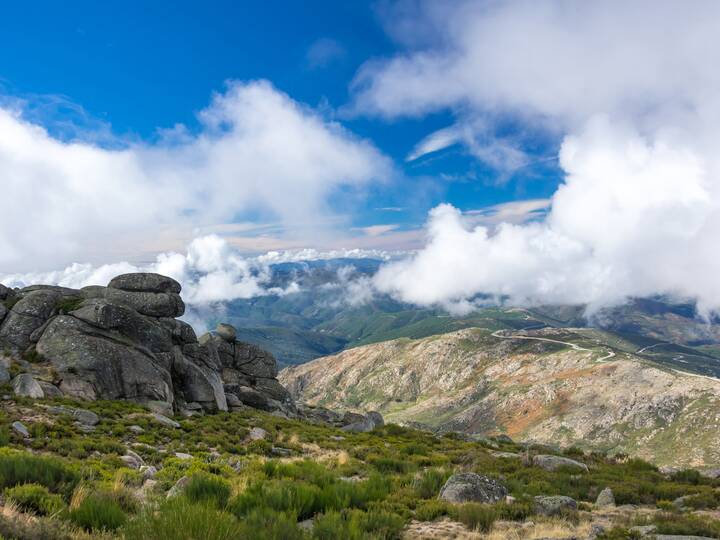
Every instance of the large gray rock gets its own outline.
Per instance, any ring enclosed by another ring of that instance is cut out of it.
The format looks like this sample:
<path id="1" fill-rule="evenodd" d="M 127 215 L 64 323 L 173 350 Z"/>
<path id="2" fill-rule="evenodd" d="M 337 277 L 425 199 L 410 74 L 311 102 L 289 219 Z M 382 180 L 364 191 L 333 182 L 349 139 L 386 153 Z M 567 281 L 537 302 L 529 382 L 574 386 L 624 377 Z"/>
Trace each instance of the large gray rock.
<path id="1" fill-rule="evenodd" d="M 61 389 L 66 395 L 88 399 L 88 385 L 91 389 L 95 399 L 126 399 L 139 402 L 154 400 L 172 403 L 173 396 L 171 375 L 150 352 L 139 347 L 128 341 L 120 340 L 110 332 L 97 328 L 71 316 L 62 315 L 53 319 L 46 329 L 36 347 L 38 353 L 51 362 L 61 381 Z M 73 387 L 79 379 L 85 382 L 80 395 L 76 395 Z M 63 385 L 66 377 L 72 381 L 72 385 Z"/>
<path id="2" fill-rule="evenodd" d="M 218 372 L 214 371 L 201 363 L 194 363 L 184 356 L 178 347 L 176 347 L 172 369 L 176 386 L 181 393 L 184 401 L 200 403 L 204 409 L 212 412 L 218 410 L 227 411 L 228 407 L 222 380 Z"/>
<path id="3" fill-rule="evenodd" d="M 0 324 L 2 323 L 8 313 L 8 311 L 4 304 L 3 304 L 1 300 L 0 301 Z"/>
<path id="4" fill-rule="evenodd" d="M 42 289 L 28 292 L 15 304 L 5 318 L 0 329 L 0 343 L 4 343 L 19 351 L 25 351 L 31 344 L 31 335 L 39 328 L 44 325 L 54 312 L 62 295 L 59 291 Z"/>
<path id="5" fill-rule="evenodd" d="M 223 323 L 217 324 L 216 331 L 217 335 L 224 340 L 232 343 L 236 341 L 237 334 L 236 330 L 233 326 Z"/>
<path id="6" fill-rule="evenodd" d="M 559 496 L 537 496 L 534 498 L 535 504 L 535 510 L 537 514 L 548 516 L 555 516 L 567 511 L 573 511 L 577 510 L 577 502 L 570 497 L 557 495 Z"/>
<path id="7" fill-rule="evenodd" d="M 84 301 L 78 309 L 72 312 L 72 316 L 100 329 L 116 331 L 136 344 L 144 347 L 153 352 L 170 352 L 173 345 L 173 332 L 156 319 L 142 315 L 135 310 L 125 305 L 112 303 L 102 298 L 97 298 Z"/>
<path id="8" fill-rule="evenodd" d="M 597 507 L 615 507 L 615 500 L 614 495 L 611 489 L 607 487 L 600 492 L 597 498 L 595 503 Z"/>
<path id="9" fill-rule="evenodd" d="M 0 284 L 0 301 L 4 301 L 5 300 L 13 294 L 13 290 L 9 288 L 2 284 Z"/>
<path id="10" fill-rule="evenodd" d="M 12 384 L 15 395 L 19 397 L 26 397 L 36 399 L 43 399 L 45 395 L 43 390 L 39 383 L 34 379 L 32 375 L 25 373 L 17 375 L 12 381 Z"/>
<path id="11" fill-rule="evenodd" d="M 442 488 L 439 495 L 439 499 L 453 503 L 477 502 L 484 503 L 494 503 L 502 500 L 506 497 L 508 492 L 505 486 L 490 478 L 473 473 L 457 473 L 450 477 Z"/>
<path id="12" fill-rule="evenodd" d="M 584 472 L 588 472 L 588 467 L 583 463 L 565 457 L 550 455 L 537 455 L 533 457 L 533 464 L 543 469 L 550 471 L 556 471 L 562 468 L 566 468 Z"/>
<path id="13" fill-rule="evenodd" d="M 91 286 L 81 289 L 82 295 L 86 298 L 103 298 L 114 304 L 122 304 L 132 308 L 139 313 L 145 315 L 152 317 L 178 317 L 184 314 L 185 306 L 179 294 L 171 293 L 161 293 L 128 291 L 106 287 Z"/>
<path id="14" fill-rule="evenodd" d="M 112 279 L 108 285 L 109 288 L 138 292 L 169 293 L 179 294 L 181 291 L 181 285 L 175 280 L 169 277 L 154 273 L 131 273 L 118 276 Z"/>
<path id="15" fill-rule="evenodd" d="M 379 412 L 375 411 L 369 411 L 366 415 L 368 419 L 374 423 L 374 428 L 383 427 L 384 425 L 384 418 Z"/>

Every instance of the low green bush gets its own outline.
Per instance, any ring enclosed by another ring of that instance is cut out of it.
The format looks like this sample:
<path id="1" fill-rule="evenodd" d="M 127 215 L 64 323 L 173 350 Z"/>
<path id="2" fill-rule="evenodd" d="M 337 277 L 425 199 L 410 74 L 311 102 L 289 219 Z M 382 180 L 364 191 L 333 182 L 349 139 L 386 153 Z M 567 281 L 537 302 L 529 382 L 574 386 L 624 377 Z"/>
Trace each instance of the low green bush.
<path id="1" fill-rule="evenodd" d="M 0 452 L 0 488 L 13 487 L 22 484 L 36 483 L 46 487 L 53 492 L 62 494 L 68 500 L 73 490 L 80 480 L 79 475 L 60 460 L 56 458 L 37 456 L 28 453 L 7 450 Z"/>
<path id="2" fill-rule="evenodd" d="M 4 494 L 6 498 L 14 503 L 23 511 L 30 512 L 40 515 L 52 515 L 62 511 L 65 505 L 60 495 L 50 493 L 46 487 L 35 483 L 31 483 L 17 486 L 5 489 Z"/>
<path id="3" fill-rule="evenodd" d="M 162 505 L 157 509 L 149 508 L 126 524 L 122 531 L 125 540 L 235 540 L 247 538 L 259 538 L 255 536 L 247 536 L 247 530 L 235 517 L 208 504 L 193 504 L 184 497 L 175 497 Z"/>
<path id="4" fill-rule="evenodd" d="M 424 499 L 429 499 L 437 496 L 440 490 L 450 476 L 451 472 L 445 469 L 431 468 L 420 474 L 415 480 L 413 484 L 417 497 Z"/>
<path id="5" fill-rule="evenodd" d="M 192 476 L 185 489 L 185 495 L 189 501 L 196 503 L 208 503 L 222 509 L 226 506 L 230 496 L 231 490 L 230 484 L 226 481 L 218 476 L 205 473 L 199 473 Z"/>
<path id="6" fill-rule="evenodd" d="M 125 524 L 127 520 L 127 515 L 123 510 L 118 501 L 110 494 L 102 492 L 96 492 L 88 495 L 82 500 L 76 508 L 70 510 L 68 514 L 68 518 L 72 523 L 88 531 L 113 531 L 119 528 Z"/>
<path id="7" fill-rule="evenodd" d="M 720 538 L 720 521 L 713 519 L 709 517 L 687 514 L 682 515 L 674 513 L 662 513 L 653 517 L 653 523 L 657 526 L 657 534 L 674 535 L 701 536 L 715 538 Z"/>
<path id="8" fill-rule="evenodd" d="M 318 517 L 315 521 L 312 533 L 312 537 L 317 540 L 335 540 L 341 538 L 345 540 L 396 540 L 401 538 L 405 523 L 402 517 L 388 512 L 376 511 L 345 510 L 340 512 L 329 512 Z"/>

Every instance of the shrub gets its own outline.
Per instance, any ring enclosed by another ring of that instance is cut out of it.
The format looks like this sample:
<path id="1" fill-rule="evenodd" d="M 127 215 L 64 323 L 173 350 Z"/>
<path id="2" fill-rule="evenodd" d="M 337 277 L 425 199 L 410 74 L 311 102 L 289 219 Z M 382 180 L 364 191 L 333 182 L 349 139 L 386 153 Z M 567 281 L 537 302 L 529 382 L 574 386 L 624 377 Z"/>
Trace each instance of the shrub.
<path id="1" fill-rule="evenodd" d="M 415 480 L 413 486 L 418 497 L 424 499 L 432 498 L 437 496 L 440 490 L 450 476 L 450 472 L 443 469 L 432 468 L 425 471 Z"/>
<path id="2" fill-rule="evenodd" d="M 233 499 L 228 506 L 231 512 L 239 517 L 244 517 L 252 511 L 259 508 L 269 508 L 275 511 L 291 513 L 297 515 L 299 519 L 305 519 L 310 517 L 317 511 L 320 489 L 316 486 L 300 481 L 271 480 L 258 482 L 249 486 L 245 491 Z"/>
<path id="3" fill-rule="evenodd" d="M 31 483 L 8 488 L 4 492 L 6 498 L 14 502 L 20 508 L 24 511 L 35 513 L 41 515 L 51 515 L 60 512 L 65 506 L 62 498 L 58 495 L 50 493 L 46 487 L 39 484 Z"/>
<path id="4" fill-rule="evenodd" d="M 97 492 L 88 494 L 79 504 L 79 505 L 71 510 L 68 515 L 69 520 L 80 527 L 89 531 L 113 531 L 124 525 L 127 520 L 127 516 L 118 502 L 113 498 L 111 494 L 100 492 Z"/>
<path id="5" fill-rule="evenodd" d="M 664 513 L 654 517 L 653 521 L 657 528 L 657 534 L 676 535 L 699 536 L 718 538 L 720 536 L 720 521 L 705 517 L 694 515 L 683 515 Z"/>
<path id="6" fill-rule="evenodd" d="M 260 538 L 256 536 L 247 536 L 245 529 L 232 515 L 205 504 L 193 504 L 184 497 L 175 497 L 164 504 L 156 511 L 149 508 L 135 519 L 128 522 L 123 531 L 125 540 L 234 540 L 244 538 Z"/>
<path id="7" fill-rule="evenodd" d="M 46 487 L 53 492 L 60 493 L 68 499 L 73 490 L 79 481 L 79 475 L 57 458 L 36 456 L 26 453 L 6 451 L 0 454 L 0 488 L 12 487 L 21 484 L 36 483 Z"/>
<path id="8" fill-rule="evenodd" d="M 429 501 L 425 501 L 416 507 L 415 518 L 420 521 L 433 521 L 442 516 L 448 515 L 451 511 L 451 507 L 447 502 L 436 500 Z"/>
<path id="9" fill-rule="evenodd" d="M 489 532 L 496 520 L 500 517 L 499 513 L 495 507 L 491 505 L 476 503 L 467 503 L 461 505 L 454 509 L 454 517 L 459 521 L 466 525 L 470 529 L 485 532 Z"/>
<path id="10" fill-rule="evenodd" d="M 313 532 L 313 538 L 320 540 L 334 540 L 340 538 L 350 540 L 364 540 L 368 539 L 389 540 L 399 539 L 405 524 L 403 518 L 397 515 L 383 511 L 367 512 L 356 510 L 339 512 L 329 512 L 318 517 L 315 521 Z"/>
<path id="11" fill-rule="evenodd" d="M 301 540 L 306 538 L 302 530 L 298 527 L 296 516 L 291 513 L 278 512 L 265 508 L 258 508 L 249 513 L 244 519 L 242 523 L 245 531 L 245 538 L 256 540 Z"/>
<path id="12" fill-rule="evenodd" d="M 205 473 L 200 473 L 192 476 L 185 489 L 185 494 L 189 501 L 196 503 L 209 503 L 219 508 L 224 508 L 226 505 L 230 496 L 231 489 L 229 483 L 223 479 L 217 476 Z"/>

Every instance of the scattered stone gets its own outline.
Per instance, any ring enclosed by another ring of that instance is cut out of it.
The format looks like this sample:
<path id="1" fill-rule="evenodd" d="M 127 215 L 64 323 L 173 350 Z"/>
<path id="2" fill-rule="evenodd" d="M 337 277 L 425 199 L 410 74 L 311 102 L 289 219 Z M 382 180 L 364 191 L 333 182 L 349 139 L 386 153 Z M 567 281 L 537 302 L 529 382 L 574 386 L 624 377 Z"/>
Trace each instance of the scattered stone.
<path id="1" fill-rule="evenodd" d="M 234 343 L 236 339 L 237 335 L 236 329 L 232 326 L 224 323 L 219 323 L 216 328 L 216 334 L 225 341 L 230 343 Z"/>
<path id="2" fill-rule="evenodd" d="M 38 383 L 42 389 L 45 397 L 50 399 L 57 398 L 62 398 L 64 395 L 62 391 L 56 386 L 48 382 L 40 380 Z"/>
<path id="3" fill-rule="evenodd" d="M 379 412 L 375 411 L 369 411 L 366 415 L 368 419 L 374 423 L 375 428 L 382 427 L 384 426 L 384 418 Z"/>
<path id="4" fill-rule="evenodd" d="M 27 428 L 23 423 L 19 421 L 16 421 L 11 424 L 12 429 L 19 434 L 25 438 L 30 438 L 30 434 Z"/>
<path id="5" fill-rule="evenodd" d="M 23 373 L 18 375 L 12 380 L 12 384 L 15 395 L 19 397 L 27 397 L 35 399 L 43 399 L 45 395 L 41 386 L 33 377 L 33 376 L 27 373 Z"/>
<path id="6" fill-rule="evenodd" d="M 512 459 L 517 459 L 521 458 L 520 454 L 510 452 L 498 451 L 491 451 L 490 454 L 495 457 L 499 458 Z"/>
<path id="7" fill-rule="evenodd" d="M 338 436 L 335 435 L 328 437 L 332 440 L 337 441 L 341 441 L 345 440 L 345 437 L 342 436 Z"/>
<path id="8" fill-rule="evenodd" d="M 279 447 L 272 447 L 271 450 L 271 454 L 277 457 L 288 457 L 292 455 L 292 451 L 290 449 Z"/>
<path id="9" fill-rule="evenodd" d="M 151 417 L 161 424 L 168 427 L 176 428 L 180 428 L 180 424 L 177 422 L 161 414 L 157 413 L 151 413 Z"/>
<path id="10" fill-rule="evenodd" d="M 136 425 L 132 425 L 127 428 L 130 430 L 130 431 L 136 434 L 139 434 L 144 433 L 145 430 L 140 426 Z"/>
<path id="11" fill-rule="evenodd" d="M 171 498 L 180 495 L 184 490 L 190 481 L 190 477 L 186 476 L 183 476 L 176 482 L 168 492 L 166 496 L 167 498 Z"/>
<path id="12" fill-rule="evenodd" d="M 503 500 L 508 494 L 506 487 L 491 478 L 473 473 L 458 473 L 451 476 L 442 488 L 439 495 L 439 499 L 454 503 L 476 502 L 487 503 L 493 503 Z"/>
<path id="13" fill-rule="evenodd" d="M 253 427 L 248 434 L 247 439 L 251 441 L 261 440 L 265 440 L 269 435 L 267 431 L 262 428 L 257 427 Z"/>
<path id="14" fill-rule="evenodd" d="M 314 528 L 314 520 L 313 518 L 309 518 L 298 523 L 297 526 L 304 531 L 308 532 L 312 532 Z"/>
<path id="15" fill-rule="evenodd" d="M 231 393 L 227 393 L 226 396 L 226 400 L 228 407 L 233 408 L 238 408 L 243 407 L 243 403 L 241 401 L 236 395 Z"/>
<path id="16" fill-rule="evenodd" d="M 657 528 L 655 525 L 647 525 L 643 526 L 634 526 L 629 528 L 629 531 L 638 533 L 641 536 L 647 536 L 655 532 Z"/>
<path id="17" fill-rule="evenodd" d="M 603 524 L 593 523 L 589 532 L 588 536 L 588 540 L 596 540 L 600 537 L 606 532 L 606 528 Z"/>
<path id="18" fill-rule="evenodd" d="M 536 513 L 547 516 L 552 516 L 557 515 L 565 511 L 572 511 L 577 510 L 577 502 L 570 497 L 564 496 L 536 496 L 534 499 Z"/>
<path id="19" fill-rule="evenodd" d="M 120 460 L 129 468 L 138 470 L 142 465 L 142 460 L 137 460 L 134 456 L 130 455 L 124 455 L 120 456 Z"/>
<path id="20" fill-rule="evenodd" d="M 561 468 L 567 468 L 579 470 L 583 472 L 588 472 L 588 467 L 583 463 L 569 458 L 552 455 L 535 455 L 532 460 L 534 465 L 539 467 L 548 471 L 556 471 Z"/>
<path id="21" fill-rule="evenodd" d="M 158 471 L 156 467 L 144 465 L 139 468 L 140 474 L 141 472 L 143 476 L 143 480 L 154 478 Z"/>
<path id="22" fill-rule="evenodd" d="M 597 497 L 595 505 L 598 507 L 615 507 L 615 500 L 614 495 L 612 491 L 609 487 L 607 487 L 601 491 Z"/>
<path id="23" fill-rule="evenodd" d="M 189 460 L 193 458 L 193 456 L 189 454 L 180 452 L 175 452 L 175 457 L 181 460 Z"/>
<path id="24" fill-rule="evenodd" d="M 161 401 L 151 400 L 146 403 L 147 408 L 153 413 L 165 416 L 169 416 L 173 414 L 173 409 L 171 404 L 165 401 Z"/>

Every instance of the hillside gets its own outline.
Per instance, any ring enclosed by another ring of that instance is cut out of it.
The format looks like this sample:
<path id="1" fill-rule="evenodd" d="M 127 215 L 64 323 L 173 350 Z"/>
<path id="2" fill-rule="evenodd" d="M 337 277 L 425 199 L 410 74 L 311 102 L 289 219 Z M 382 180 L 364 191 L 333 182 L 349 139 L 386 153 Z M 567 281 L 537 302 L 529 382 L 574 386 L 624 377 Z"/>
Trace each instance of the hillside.
<path id="1" fill-rule="evenodd" d="M 297 399 L 332 408 L 379 409 L 390 421 L 422 424 L 436 430 L 484 434 L 508 434 L 514 439 L 627 453 L 664 465 L 720 466 L 720 380 L 681 372 L 622 351 L 627 344 L 614 339 L 612 347 L 606 344 L 607 334 L 588 329 L 544 329 L 517 333 L 474 328 L 417 340 L 402 339 L 355 348 L 280 372 L 279 379 Z"/>
<path id="2" fill-rule="evenodd" d="M 694 305 L 663 297 L 631 299 L 623 305 L 603 310 L 586 319 L 584 306 L 541 306 L 530 308 L 495 306 L 482 307 L 462 316 L 451 316 L 442 309 L 420 307 L 400 302 L 386 295 L 377 295 L 355 304 L 351 292 L 354 284 L 362 283 L 376 273 L 382 261 L 371 259 L 331 259 L 270 265 L 268 286 L 286 290 L 293 284 L 293 293 L 221 302 L 211 310 L 188 306 L 194 320 L 203 320 L 209 329 L 221 322 L 229 322 L 237 328 L 239 339 L 268 349 L 282 365 L 295 365 L 357 346 L 405 337 L 420 338 L 472 327 L 480 327 L 493 329 L 537 327 L 568 328 L 580 326 L 602 330 L 625 342 L 628 352 L 637 352 L 648 346 L 654 346 L 641 354 L 653 360 L 667 362 L 674 367 L 720 377 L 720 324 L 699 318 Z"/>

